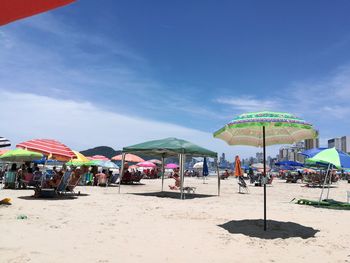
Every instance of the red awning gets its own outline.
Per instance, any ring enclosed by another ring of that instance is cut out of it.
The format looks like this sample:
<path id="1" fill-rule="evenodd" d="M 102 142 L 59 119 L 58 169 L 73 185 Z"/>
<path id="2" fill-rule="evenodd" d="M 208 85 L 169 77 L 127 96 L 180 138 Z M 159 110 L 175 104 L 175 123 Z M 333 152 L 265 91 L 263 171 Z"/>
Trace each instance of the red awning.
<path id="1" fill-rule="evenodd" d="M 71 3 L 76 0 L 0 0 L 0 26 L 7 24 L 16 20 L 31 16 L 57 8 Z"/>

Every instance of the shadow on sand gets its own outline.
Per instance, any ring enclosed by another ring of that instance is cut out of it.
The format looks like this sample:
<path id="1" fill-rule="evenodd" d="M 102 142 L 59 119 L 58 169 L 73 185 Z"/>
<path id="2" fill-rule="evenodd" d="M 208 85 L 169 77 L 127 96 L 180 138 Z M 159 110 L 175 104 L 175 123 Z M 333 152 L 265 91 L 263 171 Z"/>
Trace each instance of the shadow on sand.
<path id="1" fill-rule="evenodd" d="M 57 195 L 50 197 L 41 197 L 37 198 L 33 196 L 35 195 L 29 196 L 22 196 L 18 197 L 19 199 L 26 200 L 46 200 L 50 201 L 67 200 L 74 200 L 80 197 L 89 196 L 89 194 L 83 193 L 78 194 L 80 195 L 76 194 Z"/>
<path id="2" fill-rule="evenodd" d="M 267 220 L 267 231 L 263 231 L 264 221 L 261 219 L 251 219 L 249 220 L 233 220 L 226 223 L 218 226 L 226 230 L 230 233 L 235 234 L 242 234 L 250 237 L 254 237 L 264 239 L 273 239 L 280 238 L 284 239 L 296 237 L 299 237 L 303 239 L 313 238 L 319 230 L 317 230 L 311 227 L 307 227 L 296 223 L 290 222 L 284 222 L 272 220 Z"/>
<path id="3" fill-rule="evenodd" d="M 156 192 L 138 193 L 133 193 L 131 194 L 145 196 L 150 196 L 163 198 L 167 198 L 180 199 L 180 192 L 176 192 L 160 191 L 161 192 Z M 197 194 L 189 193 L 185 193 L 184 198 L 185 196 L 185 199 L 206 198 L 211 197 L 216 197 L 216 195 Z"/>

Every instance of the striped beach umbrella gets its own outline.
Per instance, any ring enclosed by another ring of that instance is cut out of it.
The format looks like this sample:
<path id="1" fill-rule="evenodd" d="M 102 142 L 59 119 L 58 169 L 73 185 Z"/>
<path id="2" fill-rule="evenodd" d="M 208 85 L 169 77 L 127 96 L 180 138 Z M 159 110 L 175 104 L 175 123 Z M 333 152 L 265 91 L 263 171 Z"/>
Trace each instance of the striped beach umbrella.
<path id="1" fill-rule="evenodd" d="M 110 159 L 103 155 L 96 155 L 92 156 L 87 156 L 88 159 L 93 160 L 106 161 L 110 161 Z"/>
<path id="2" fill-rule="evenodd" d="M 142 162 L 146 161 L 145 160 L 138 156 L 133 154 L 129 154 L 129 153 L 125 155 L 125 161 L 130 162 L 137 163 Z M 118 155 L 117 155 L 113 157 L 112 156 L 112 160 L 114 160 L 121 161 L 122 159 L 122 154 Z"/>
<path id="3" fill-rule="evenodd" d="M 50 159 L 54 159 L 60 161 L 67 161 L 75 157 L 76 156 L 72 150 L 68 147 L 62 143 L 58 141 L 50 139 L 35 139 L 23 142 L 16 145 L 17 148 L 21 148 L 33 151 L 42 153 Z"/>
<path id="4" fill-rule="evenodd" d="M 157 165 L 149 161 L 143 161 L 145 162 L 140 162 L 136 164 L 138 167 L 151 168 L 155 168 L 156 166 Z"/>
<path id="5" fill-rule="evenodd" d="M 7 24 L 14 21 L 41 13 L 63 6 L 71 3 L 76 0 L 0 0 L 0 26 Z"/>
<path id="6" fill-rule="evenodd" d="M 11 144 L 9 140 L 4 137 L 0 137 L 0 148 L 5 147 L 11 146 Z"/>
<path id="7" fill-rule="evenodd" d="M 242 114 L 236 117 L 223 127 L 214 133 L 214 137 L 221 139 L 228 143 L 230 145 L 246 145 L 259 147 L 263 147 L 263 154 L 264 158 L 263 163 L 263 173 L 265 178 L 264 183 L 264 230 L 266 230 L 266 150 L 266 146 L 278 144 L 292 144 L 307 139 L 312 139 L 317 137 L 317 133 L 313 128 L 311 124 L 299 118 L 292 114 L 280 112 L 274 112 L 264 111 L 262 112 L 255 112 Z"/>

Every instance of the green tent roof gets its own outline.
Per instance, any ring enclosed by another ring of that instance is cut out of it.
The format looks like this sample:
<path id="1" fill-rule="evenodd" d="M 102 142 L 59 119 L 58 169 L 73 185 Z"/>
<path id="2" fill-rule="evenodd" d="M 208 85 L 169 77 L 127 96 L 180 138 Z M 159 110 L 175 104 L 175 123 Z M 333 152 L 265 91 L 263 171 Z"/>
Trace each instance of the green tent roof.
<path id="1" fill-rule="evenodd" d="M 165 157 L 174 156 L 181 153 L 197 157 L 210 157 L 215 158 L 217 157 L 217 153 L 201 147 L 190 142 L 181 139 L 173 138 L 167 138 L 165 139 L 148 141 L 143 143 L 138 144 L 122 148 L 124 153 L 140 153 L 153 155 L 157 155 Z"/>

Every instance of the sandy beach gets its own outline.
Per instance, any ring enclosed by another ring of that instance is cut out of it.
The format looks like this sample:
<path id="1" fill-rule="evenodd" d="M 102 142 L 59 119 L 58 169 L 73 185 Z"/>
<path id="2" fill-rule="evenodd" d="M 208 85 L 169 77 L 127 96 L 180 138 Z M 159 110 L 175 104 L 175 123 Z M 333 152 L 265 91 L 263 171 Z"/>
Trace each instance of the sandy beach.
<path id="1" fill-rule="evenodd" d="M 250 194 L 238 194 L 236 181 L 231 178 L 222 182 L 221 197 L 215 196 L 217 181 L 211 177 L 204 185 L 202 180 L 186 177 L 186 185 L 197 186 L 196 193 L 205 196 L 183 200 L 151 196 L 160 191 L 161 180 L 143 180 L 144 185 L 132 185 L 122 186 L 122 194 L 118 194 L 118 187 L 78 187 L 82 195 L 76 198 L 45 200 L 32 198 L 33 190 L 0 190 L 1 198 L 8 197 L 12 198 L 12 206 L 0 206 L 0 240 L 1 262 L 165 262 L 350 262 L 350 250 L 349 211 L 321 209 L 289 203 L 294 198 L 317 198 L 321 190 L 301 187 L 301 184 L 288 184 L 276 179 L 268 190 L 268 212 L 269 228 L 268 233 L 263 233 L 260 220 L 263 214 L 262 199 L 263 190 L 259 187 L 250 187 Z M 341 182 L 331 189 L 331 198 L 345 201 L 349 184 Z M 16 219 L 20 215 L 26 215 L 28 219 Z M 172 183 L 172 179 L 166 179 L 165 185 Z"/>

